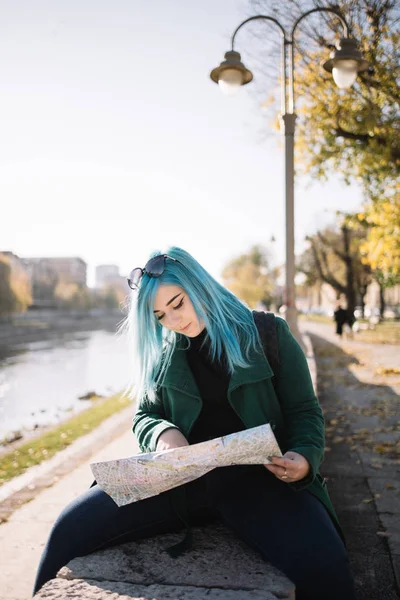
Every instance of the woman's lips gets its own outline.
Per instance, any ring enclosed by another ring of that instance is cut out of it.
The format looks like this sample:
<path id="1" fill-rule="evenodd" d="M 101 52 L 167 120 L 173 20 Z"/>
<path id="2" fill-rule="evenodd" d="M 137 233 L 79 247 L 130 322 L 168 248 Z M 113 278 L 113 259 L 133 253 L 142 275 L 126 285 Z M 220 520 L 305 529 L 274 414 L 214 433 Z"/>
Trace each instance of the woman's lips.
<path id="1" fill-rule="evenodd" d="M 183 332 L 187 331 L 191 324 L 190 322 L 187 326 L 180 330 L 182 332 Z"/>

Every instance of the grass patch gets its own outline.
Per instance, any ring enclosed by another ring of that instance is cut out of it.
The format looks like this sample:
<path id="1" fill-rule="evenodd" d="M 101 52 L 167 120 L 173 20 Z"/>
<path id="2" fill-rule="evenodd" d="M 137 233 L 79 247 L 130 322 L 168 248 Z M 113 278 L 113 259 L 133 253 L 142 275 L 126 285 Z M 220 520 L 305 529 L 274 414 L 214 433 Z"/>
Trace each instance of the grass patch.
<path id="1" fill-rule="evenodd" d="M 334 321 L 333 316 L 314 314 L 299 314 L 299 320 L 306 321 L 310 321 L 320 323 L 326 323 L 333 324 L 334 327 Z"/>
<path id="2" fill-rule="evenodd" d="M 371 343 L 396 344 L 400 344 L 400 321 L 383 321 L 375 325 L 374 329 L 362 329 L 355 335 L 355 339 Z"/>
<path id="3" fill-rule="evenodd" d="M 53 456 L 58 452 L 64 449 L 77 439 L 93 430 L 103 421 L 131 404 L 131 400 L 120 393 L 103 400 L 95 401 L 94 405 L 72 417 L 60 425 L 38 437 L 24 443 L 13 450 L 0 456 L 0 485 L 23 473 L 32 466 L 37 465 Z"/>
<path id="4" fill-rule="evenodd" d="M 375 325 L 373 330 L 366 327 L 370 322 L 366 319 L 357 319 L 356 323 L 361 326 L 358 332 L 354 331 L 354 340 L 364 341 L 369 343 L 400 344 L 400 320 L 385 320 Z M 333 332 L 335 326 L 333 318 L 325 315 L 301 314 L 299 316 L 299 320 L 331 324 Z"/>

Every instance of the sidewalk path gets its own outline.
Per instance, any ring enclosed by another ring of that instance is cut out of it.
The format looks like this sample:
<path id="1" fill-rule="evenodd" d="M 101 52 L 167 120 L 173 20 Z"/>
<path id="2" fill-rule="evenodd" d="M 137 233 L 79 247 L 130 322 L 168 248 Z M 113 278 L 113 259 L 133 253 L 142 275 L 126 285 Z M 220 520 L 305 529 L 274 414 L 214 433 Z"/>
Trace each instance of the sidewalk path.
<path id="1" fill-rule="evenodd" d="M 126 432 L 113 441 L 105 445 L 103 449 L 84 461 L 80 466 L 74 469 L 49 488 L 43 490 L 32 500 L 17 510 L 10 516 L 8 521 L 0 526 L 0 554 L 1 558 L 0 581 L 0 600 L 27 600 L 31 598 L 33 583 L 41 553 L 52 525 L 58 515 L 67 503 L 89 487 L 93 480 L 90 463 L 129 456 L 138 452 L 138 448 L 131 430 L 131 422 L 128 418 L 126 425 Z"/>
<path id="2" fill-rule="evenodd" d="M 400 457 L 399 452 L 400 374 L 390 373 L 390 369 L 400 369 L 400 346 L 379 344 L 368 344 L 355 340 L 339 340 L 334 333 L 334 324 L 326 325 L 309 322 L 301 322 L 301 329 L 309 334 L 313 347 L 317 366 L 319 399 L 325 414 L 327 435 L 325 459 L 321 471 L 328 480 L 329 491 L 344 531 L 360 600 L 395 600 L 399 599 L 400 567 Z"/>

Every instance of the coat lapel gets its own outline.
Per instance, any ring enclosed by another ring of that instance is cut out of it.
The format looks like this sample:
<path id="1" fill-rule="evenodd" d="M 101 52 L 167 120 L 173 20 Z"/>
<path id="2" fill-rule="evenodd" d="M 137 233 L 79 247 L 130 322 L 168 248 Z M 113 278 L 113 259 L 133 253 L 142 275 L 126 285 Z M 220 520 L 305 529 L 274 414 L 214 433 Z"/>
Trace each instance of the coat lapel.
<path id="1" fill-rule="evenodd" d="M 186 353 L 185 349 L 183 349 L 178 343 L 172 355 L 169 367 L 167 369 L 165 377 L 161 387 L 172 388 L 193 397 L 201 399 L 200 393 L 190 368 L 187 362 Z"/>
<path id="2" fill-rule="evenodd" d="M 228 391 L 228 394 L 238 387 L 243 385 L 260 381 L 270 378 L 274 375 L 272 370 L 264 354 L 254 352 L 252 353 L 250 366 L 246 368 L 240 367 L 236 368 L 231 378 Z"/>
<path id="3" fill-rule="evenodd" d="M 186 394 L 197 398 L 201 398 L 200 393 L 194 378 L 187 362 L 185 349 L 178 343 L 172 355 L 170 364 L 167 370 L 162 386 L 176 389 Z M 250 358 L 251 362 L 249 367 L 237 367 L 231 377 L 228 390 L 228 394 L 240 386 L 270 378 L 273 376 L 273 372 L 264 354 L 262 353 L 253 352 Z"/>

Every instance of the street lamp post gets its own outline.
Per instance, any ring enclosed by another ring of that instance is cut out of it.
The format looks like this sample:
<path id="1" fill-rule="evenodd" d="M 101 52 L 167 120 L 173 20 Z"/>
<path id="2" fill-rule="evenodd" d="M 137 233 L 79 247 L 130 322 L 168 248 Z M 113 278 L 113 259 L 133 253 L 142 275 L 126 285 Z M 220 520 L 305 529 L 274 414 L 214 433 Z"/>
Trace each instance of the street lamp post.
<path id="1" fill-rule="evenodd" d="M 210 76 L 213 81 L 219 84 L 222 90 L 230 93 L 253 80 L 253 75 L 241 61 L 241 55 L 234 50 L 235 37 L 240 29 L 249 22 L 257 20 L 266 20 L 275 24 L 279 29 L 281 36 L 281 121 L 285 144 L 285 203 L 286 225 L 286 292 L 285 297 L 286 307 L 286 319 L 295 337 L 301 340 L 297 324 L 297 314 L 295 298 L 295 247 L 294 224 L 294 139 L 296 115 L 295 111 L 294 88 L 294 36 L 299 23 L 306 17 L 313 13 L 320 12 L 326 12 L 331 13 L 339 19 L 343 28 L 344 35 L 335 51 L 331 54 L 331 58 L 323 65 L 324 69 L 331 72 L 336 83 L 341 88 L 349 88 L 354 82 L 358 73 L 367 69 L 368 65 L 357 48 L 357 41 L 348 37 L 348 26 L 343 16 L 334 9 L 324 8 L 315 8 L 304 13 L 295 22 L 289 35 L 279 21 L 273 17 L 265 15 L 256 15 L 245 20 L 236 29 L 231 40 L 232 49 L 225 54 L 225 60 L 216 68 L 211 71 Z"/>

